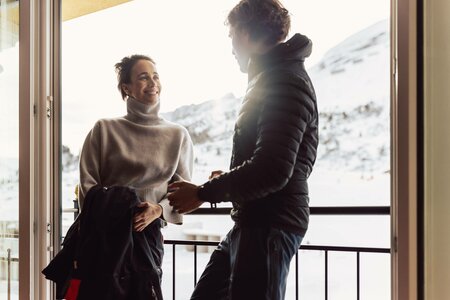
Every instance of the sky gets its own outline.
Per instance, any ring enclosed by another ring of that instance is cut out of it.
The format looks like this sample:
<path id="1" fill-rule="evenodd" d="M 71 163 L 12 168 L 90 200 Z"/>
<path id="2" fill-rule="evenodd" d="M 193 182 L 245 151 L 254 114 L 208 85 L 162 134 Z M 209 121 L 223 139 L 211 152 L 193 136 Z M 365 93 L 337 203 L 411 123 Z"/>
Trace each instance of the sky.
<path id="1" fill-rule="evenodd" d="M 76 71 L 79 66 L 91 69 L 95 84 L 99 83 L 95 73 L 105 74 L 105 81 L 115 76 L 112 66 L 124 56 L 134 53 L 147 54 L 156 60 L 163 86 L 162 103 L 162 111 L 170 111 L 182 105 L 201 102 L 220 97 L 229 92 L 244 94 L 246 83 L 246 76 L 240 72 L 232 54 L 228 30 L 224 23 L 227 13 L 237 2 L 236 0 L 197 0 L 185 1 L 181 0 L 163 1 L 136 0 L 115 7 L 68 21 L 63 24 L 63 67 Z M 291 12 L 292 20 L 291 34 L 299 32 L 310 37 L 314 43 L 312 57 L 305 63 L 310 66 L 318 61 L 327 50 L 355 32 L 389 16 L 389 1 L 371 0 L 345 0 L 341 1 L 329 0 L 283 0 L 284 5 Z M 114 82 L 107 87 L 101 88 L 115 90 Z M 63 79 L 71 76 L 63 73 Z M 77 76 L 83 75 L 77 72 Z"/>

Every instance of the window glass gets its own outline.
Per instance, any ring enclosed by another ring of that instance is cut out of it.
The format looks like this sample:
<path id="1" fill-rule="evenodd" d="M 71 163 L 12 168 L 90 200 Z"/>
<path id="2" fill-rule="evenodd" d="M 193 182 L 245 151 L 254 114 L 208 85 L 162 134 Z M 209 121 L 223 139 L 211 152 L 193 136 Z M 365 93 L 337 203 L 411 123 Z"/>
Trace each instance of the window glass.
<path id="1" fill-rule="evenodd" d="M 10 1 L 0 0 L 0 120 L 0 139 L 1 143 L 0 152 L 0 265 L 0 299 L 18 299 L 18 288 L 19 276 L 18 272 L 19 236 L 19 216 L 18 212 L 19 204 L 19 134 L 19 5 L 18 1 Z"/>
<path id="2" fill-rule="evenodd" d="M 230 158 L 234 124 L 247 83 L 246 75 L 241 73 L 231 52 L 231 43 L 225 21 L 227 13 L 238 1 L 156 1 L 135 0 L 63 21 L 62 27 L 62 201 L 64 209 L 73 207 L 74 187 L 78 181 L 78 160 L 84 138 L 98 119 L 122 116 L 126 114 L 126 108 L 116 87 L 117 81 L 114 66 L 122 57 L 134 54 L 147 54 L 155 60 L 162 83 L 161 113 L 167 119 L 187 127 L 195 146 L 194 184 L 204 183 L 212 170 L 228 170 Z M 363 1 L 351 0 L 338 1 L 326 0 L 283 0 L 292 17 L 291 35 L 298 32 L 307 35 L 313 42 L 313 52 L 305 64 L 316 90 L 320 115 L 320 142 L 316 164 L 309 181 L 311 206 L 388 206 L 390 202 L 390 101 L 389 75 L 390 63 L 389 1 L 367 0 Z M 304 241 L 309 244 L 389 247 L 389 216 L 377 217 L 316 216 L 311 218 L 310 228 Z M 183 226 L 170 225 L 163 230 L 166 238 L 193 238 L 195 231 L 200 236 L 223 236 L 232 225 L 229 217 L 187 216 Z M 63 214 L 63 233 L 73 221 L 73 214 Z M 170 266 L 165 272 L 165 289 L 170 290 Z M 186 247 L 178 246 L 177 255 L 192 255 Z M 390 273 L 384 269 L 377 275 L 387 278 Z M 171 262 L 171 254 L 167 253 L 164 264 Z M 381 294 L 389 295 L 388 284 Z M 180 281 L 193 275 L 181 274 Z M 182 294 L 184 286 L 177 286 Z M 382 260 L 388 267 L 389 259 Z M 186 264 L 192 264 L 192 260 L 186 259 Z M 206 263 L 207 256 L 199 260 Z M 220 206 L 231 206 L 226 202 Z"/>

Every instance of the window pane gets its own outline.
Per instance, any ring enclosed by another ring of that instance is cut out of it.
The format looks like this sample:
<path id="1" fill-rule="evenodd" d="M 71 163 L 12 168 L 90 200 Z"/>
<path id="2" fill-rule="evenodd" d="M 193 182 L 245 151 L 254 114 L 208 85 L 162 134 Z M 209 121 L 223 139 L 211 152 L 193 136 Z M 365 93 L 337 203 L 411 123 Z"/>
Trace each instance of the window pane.
<path id="1" fill-rule="evenodd" d="M 0 149 L 0 265 L 0 299 L 18 299 L 18 252 L 19 233 L 18 210 L 19 205 L 18 196 L 18 184 L 19 153 L 18 149 L 19 139 L 19 45 L 19 6 L 18 1 L 10 1 L 0 0 L 0 107 L 0 139 L 2 145 Z M 9 294 L 11 298 L 7 298 Z"/>
<path id="2" fill-rule="evenodd" d="M 133 1 L 63 22 L 63 153 L 68 155 L 66 162 L 75 162 L 86 134 L 98 119 L 123 115 L 126 110 L 117 90 L 113 66 L 121 57 L 135 53 L 143 53 L 152 56 L 157 62 L 163 86 L 161 110 L 166 118 L 182 124 L 188 128 L 195 143 L 196 161 L 193 182 L 200 183 L 206 181 L 211 169 L 228 169 L 233 126 L 246 85 L 245 75 L 241 74 L 232 56 L 226 29 L 222 21 L 234 1 L 224 1 L 218 6 L 201 2 L 177 3 L 177 11 L 211 11 L 211 16 L 203 20 L 190 14 L 176 14 L 169 0 L 158 3 L 158 14 L 147 19 L 146 12 L 151 12 L 154 6 L 146 1 Z M 314 41 L 313 55 L 305 62 L 316 89 L 320 114 L 320 142 L 318 158 L 310 180 L 311 206 L 374 205 L 389 205 L 390 201 L 389 54 L 389 1 L 366 1 L 362 3 L 352 0 L 336 3 L 332 1 L 284 1 L 293 16 L 292 32 L 303 32 Z M 74 180 L 67 180 L 63 187 L 67 188 L 63 202 L 72 205 Z M 127 22 L 115 22 L 124 16 L 130 16 Z M 333 27 L 321 26 L 325 18 Z M 334 8 L 328 13 L 323 10 L 324 6 Z M 359 14 L 348 13 L 350 7 Z M 76 165 L 62 166 L 72 170 Z"/>
<path id="3" fill-rule="evenodd" d="M 310 179 L 310 206 L 356 206 L 389 205 L 390 201 L 390 35 L 389 27 L 390 1 L 356 1 L 352 0 L 336 1 L 320 0 L 322 1 L 303 1 L 294 15 L 299 22 L 297 28 L 301 28 L 314 42 L 312 57 L 306 63 L 317 94 L 320 117 L 320 142 L 318 155 L 315 167 Z M 286 1 L 293 6 L 295 1 Z"/>
<path id="4" fill-rule="evenodd" d="M 127 111 L 118 91 L 114 66 L 122 57 L 134 54 L 145 54 L 155 59 L 163 88 L 161 96 L 161 112 L 166 119 L 179 123 L 187 128 L 195 144 L 195 161 L 193 183 L 204 183 L 212 170 L 228 170 L 231 154 L 233 128 L 247 84 L 246 75 L 241 73 L 233 57 L 227 27 L 223 25 L 227 12 L 239 1 L 158 1 L 136 0 L 64 21 L 62 27 L 62 87 L 63 207 L 73 207 L 74 187 L 78 181 L 78 157 L 85 137 L 98 119 L 124 116 Z M 283 0 L 292 15 L 292 34 L 298 32 L 307 35 L 313 42 L 313 54 L 304 62 L 316 89 L 320 116 L 320 142 L 316 164 L 309 181 L 311 206 L 367 206 L 390 205 L 390 101 L 389 74 L 390 62 L 389 1 L 370 0 L 364 1 L 351 0 L 337 1 L 325 0 L 311 1 Z M 389 217 L 313 216 L 304 243 L 311 244 L 374 247 L 389 247 Z M 180 239 L 221 237 L 233 226 L 229 216 L 187 216 L 183 226 L 170 225 L 163 230 L 166 238 Z M 181 273 L 177 285 L 187 280 L 186 286 L 194 285 L 188 274 L 181 272 L 186 264 L 192 264 L 191 254 L 185 246 L 178 246 L 177 259 L 181 264 L 176 267 Z M 168 291 L 166 297 L 170 297 L 171 252 L 165 255 L 165 270 L 164 289 Z M 73 220 L 73 214 L 64 214 L 63 218 L 64 232 Z M 202 254 L 198 264 L 206 263 L 208 255 Z M 187 291 L 183 286 L 177 286 L 177 295 Z M 376 273 L 386 279 L 390 272 Z M 388 294 L 388 284 L 382 294 Z M 226 202 L 220 206 L 231 206 Z M 199 266 L 198 273 L 204 268 Z"/>

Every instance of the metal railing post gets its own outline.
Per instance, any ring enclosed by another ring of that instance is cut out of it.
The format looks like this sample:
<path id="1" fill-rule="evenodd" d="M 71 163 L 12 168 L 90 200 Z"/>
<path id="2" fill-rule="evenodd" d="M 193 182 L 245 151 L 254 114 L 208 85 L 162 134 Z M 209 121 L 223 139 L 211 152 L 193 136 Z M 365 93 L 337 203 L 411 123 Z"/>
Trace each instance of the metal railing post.
<path id="1" fill-rule="evenodd" d="M 74 220 L 76 219 L 79 213 L 79 203 L 77 198 L 73 200 L 74 206 Z"/>
<path id="2" fill-rule="evenodd" d="M 325 250 L 325 300 L 329 299 L 328 298 L 328 250 Z"/>
<path id="3" fill-rule="evenodd" d="M 176 257 L 175 252 L 175 248 L 176 244 L 173 244 L 172 250 L 173 254 L 172 252 L 173 262 L 172 270 L 173 280 L 173 300 L 175 300 L 175 269 L 176 271 L 175 262 Z"/>
<path id="4" fill-rule="evenodd" d="M 194 245 L 194 287 L 196 286 L 197 280 L 197 245 Z"/>
<path id="5" fill-rule="evenodd" d="M 7 274 L 8 272 L 7 279 L 7 299 L 10 300 L 11 298 L 11 249 L 8 248 L 7 251 Z"/>
<path id="6" fill-rule="evenodd" d="M 299 298 L 299 258 L 298 249 L 295 256 L 296 261 L 295 262 L 295 279 L 296 283 L 295 287 L 296 291 L 295 289 L 296 298 L 294 299 L 298 300 Z"/>
<path id="7" fill-rule="evenodd" d="M 361 299 L 360 298 L 360 253 L 358 250 L 357 255 L 357 300 Z"/>

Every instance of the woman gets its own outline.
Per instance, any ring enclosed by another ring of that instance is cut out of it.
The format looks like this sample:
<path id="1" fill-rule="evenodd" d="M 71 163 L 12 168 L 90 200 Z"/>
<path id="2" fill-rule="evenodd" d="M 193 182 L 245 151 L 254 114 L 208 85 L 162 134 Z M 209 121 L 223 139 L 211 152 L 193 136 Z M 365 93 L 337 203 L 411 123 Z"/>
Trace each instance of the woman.
<path id="1" fill-rule="evenodd" d="M 79 201 L 82 210 L 86 195 L 90 188 L 98 185 L 106 187 L 113 186 L 124 186 L 132 188 L 142 202 L 139 205 L 139 212 L 135 214 L 133 227 L 135 231 L 140 232 L 150 226 L 156 235 L 160 235 L 161 219 L 175 223 L 181 223 L 181 217 L 173 211 L 165 197 L 169 182 L 180 179 L 191 180 L 193 161 L 193 149 L 190 137 L 186 129 L 179 125 L 166 121 L 159 116 L 161 85 L 155 64 L 151 58 L 141 55 L 133 55 L 125 58 L 115 65 L 118 79 L 118 88 L 127 106 L 127 114 L 123 117 L 99 120 L 86 137 L 80 158 L 80 188 Z M 155 261 L 160 269 L 163 249 L 162 236 L 154 238 L 158 243 L 154 252 L 156 256 Z"/>

